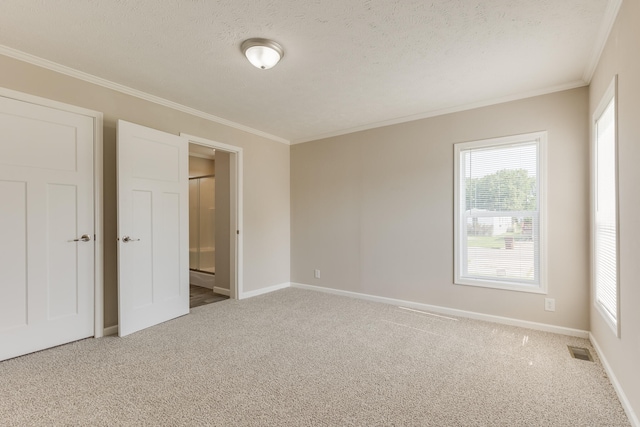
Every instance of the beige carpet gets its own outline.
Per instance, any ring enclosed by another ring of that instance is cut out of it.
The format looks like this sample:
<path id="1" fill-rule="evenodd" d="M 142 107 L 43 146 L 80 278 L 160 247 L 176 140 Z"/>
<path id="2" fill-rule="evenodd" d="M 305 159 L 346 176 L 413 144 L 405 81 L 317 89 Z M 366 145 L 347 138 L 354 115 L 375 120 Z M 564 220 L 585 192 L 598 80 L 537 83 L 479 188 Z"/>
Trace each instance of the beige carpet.
<path id="1" fill-rule="evenodd" d="M 592 348 L 587 340 L 465 319 L 447 319 L 385 305 L 298 289 L 288 289 L 242 301 L 229 300 L 193 309 L 190 315 L 123 338 L 89 339 L 0 363 L 0 426 L 80 425 L 297 426 L 626 426 L 630 425 L 599 361 L 589 362 L 570 358 L 566 344 Z"/>

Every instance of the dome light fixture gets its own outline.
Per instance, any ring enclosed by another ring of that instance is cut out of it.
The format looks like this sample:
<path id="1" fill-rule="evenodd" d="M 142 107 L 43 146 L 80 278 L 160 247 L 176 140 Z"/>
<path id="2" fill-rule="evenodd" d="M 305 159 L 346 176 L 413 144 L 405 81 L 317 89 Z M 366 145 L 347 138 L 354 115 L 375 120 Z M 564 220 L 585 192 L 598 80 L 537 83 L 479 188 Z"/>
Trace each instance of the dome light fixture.
<path id="1" fill-rule="evenodd" d="M 260 69 L 266 70 L 275 66 L 281 59 L 284 55 L 284 50 L 279 44 L 271 40 L 260 38 L 252 38 L 244 41 L 241 46 L 242 51 L 252 65 Z"/>

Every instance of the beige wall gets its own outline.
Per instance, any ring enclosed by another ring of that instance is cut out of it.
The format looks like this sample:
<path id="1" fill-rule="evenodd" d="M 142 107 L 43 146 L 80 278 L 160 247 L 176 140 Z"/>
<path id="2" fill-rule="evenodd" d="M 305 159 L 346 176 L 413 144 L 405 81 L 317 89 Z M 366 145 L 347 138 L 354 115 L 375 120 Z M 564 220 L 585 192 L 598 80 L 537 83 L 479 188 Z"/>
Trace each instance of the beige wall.
<path id="1" fill-rule="evenodd" d="M 207 159 L 193 156 L 189 156 L 189 177 L 198 177 L 210 175 L 215 175 L 215 163 L 213 159 Z"/>
<path id="2" fill-rule="evenodd" d="M 590 118 L 614 76 L 618 74 L 618 133 L 619 155 L 619 247 L 620 315 L 621 337 L 617 338 L 606 324 L 597 310 L 591 305 L 591 331 L 596 341 L 600 346 L 615 375 L 635 412 L 637 421 L 640 414 L 640 369 L 638 365 L 640 358 L 640 221 L 640 167 L 640 91 L 640 3 L 636 0 L 624 0 L 592 81 L 590 91 Z"/>
<path id="3" fill-rule="evenodd" d="M 321 286 L 584 330 L 589 329 L 589 311 L 588 138 L 588 89 L 585 87 L 558 93 L 296 145 L 291 150 L 292 230 L 292 282 Z M 548 297 L 556 298 L 556 312 L 544 312 L 544 295 L 465 286 L 453 285 L 453 143 L 529 132 L 548 130 L 548 226 L 549 246 Z M 321 269 L 321 279 L 313 279 L 313 271 Z"/>
<path id="4" fill-rule="evenodd" d="M 215 203 L 216 208 L 215 225 L 215 240 L 216 250 L 215 254 L 216 270 L 216 286 L 225 289 L 230 289 L 230 276 L 231 264 L 230 249 L 230 239 L 231 235 L 230 222 L 230 154 L 224 151 L 216 150 L 216 160 Z"/>
<path id="5" fill-rule="evenodd" d="M 289 281 L 289 213 L 289 146 L 115 91 L 0 55 L 0 86 L 38 96 L 98 111 L 104 112 L 104 176 L 105 260 L 105 326 L 117 325 L 116 212 L 116 179 L 115 160 L 116 120 L 121 119 L 174 134 L 182 132 L 241 147 L 244 154 L 244 291 L 255 290 Z"/>

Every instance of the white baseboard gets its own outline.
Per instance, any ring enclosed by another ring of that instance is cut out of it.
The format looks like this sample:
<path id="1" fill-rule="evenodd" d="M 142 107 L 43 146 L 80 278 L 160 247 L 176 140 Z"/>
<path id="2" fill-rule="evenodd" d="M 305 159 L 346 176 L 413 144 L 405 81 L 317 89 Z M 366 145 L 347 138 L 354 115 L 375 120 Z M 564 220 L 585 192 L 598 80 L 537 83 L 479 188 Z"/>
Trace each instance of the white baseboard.
<path id="1" fill-rule="evenodd" d="M 112 326 L 104 328 L 104 335 L 102 336 L 107 336 L 114 335 L 118 334 L 118 325 L 113 325 L 115 326 Z"/>
<path id="2" fill-rule="evenodd" d="M 230 290 L 228 289 L 223 288 L 214 286 L 213 288 L 213 292 L 221 295 L 230 296 Z"/>
<path id="3" fill-rule="evenodd" d="M 240 300 L 249 298 L 268 293 L 287 288 L 291 286 L 290 282 L 283 283 L 264 288 L 258 289 L 253 291 L 243 292 L 239 297 Z"/>
<path id="4" fill-rule="evenodd" d="M 637 416 L 612 369 L 595 338 L 592 333 L 589 333 L 589 338 L 599 357 L 607 375 L 615 390 L 623 408 L 630 422 L 633 427 L 640 427 L 640 420 Z"/>
<path id="5" fill-rule="evenodd" d="M 514 326 L 578 337 L 588 339 L 590 335 L 588 331 L 534 322 L 461 310 L 438 306 L 372 295 L 316 286 L 297 283 L 290 283 L 291 287 L 311 290 L 345 296 L 376 302 L 400 306 L 432 312 L 440 314 L 450 315 Z"/>

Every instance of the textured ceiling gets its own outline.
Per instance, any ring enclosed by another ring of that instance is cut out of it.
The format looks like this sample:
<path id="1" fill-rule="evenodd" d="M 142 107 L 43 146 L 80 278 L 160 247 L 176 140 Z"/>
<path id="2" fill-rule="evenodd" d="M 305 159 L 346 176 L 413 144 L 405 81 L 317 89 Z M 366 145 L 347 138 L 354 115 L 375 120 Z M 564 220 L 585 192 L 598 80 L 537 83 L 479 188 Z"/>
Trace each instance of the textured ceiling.
<path id="1" fill-rule="evenodd" d="M 598 53 L 606 20 L 608 0 L 217 0 L 1 0 L 0 5 L 0 44 L 119 84 L 124 85 L 293 142 L 369 127 L 531 93 L 538 93 L 585 84 Z M 285 48 L 285 57 L 274 69 L 263 71 L 252 67 L 240 52 L 241 41 L 251 37 L 273 38 Z"/>

